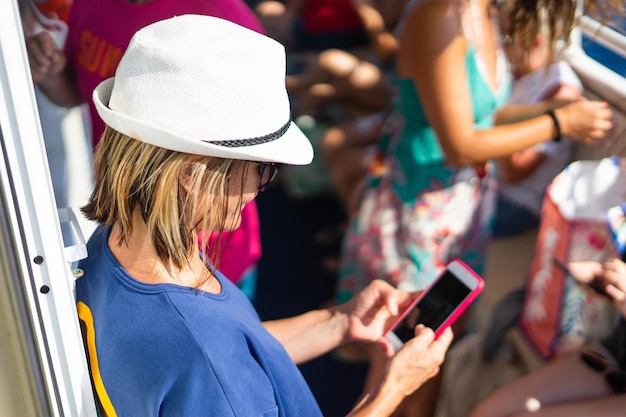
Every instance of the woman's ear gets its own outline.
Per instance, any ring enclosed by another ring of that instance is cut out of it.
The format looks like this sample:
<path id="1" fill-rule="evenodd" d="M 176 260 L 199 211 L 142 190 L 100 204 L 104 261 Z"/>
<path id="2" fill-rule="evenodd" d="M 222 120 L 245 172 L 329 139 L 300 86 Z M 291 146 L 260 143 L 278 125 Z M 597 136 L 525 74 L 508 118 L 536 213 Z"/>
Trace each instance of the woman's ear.
<path id="1" fill-rule="evenodd" d="M 188 194 L 193 192 L 193 188 L 198 186 L 197 181 L 194 177 L 198 175 L 198 170 L 194 168 L 196 168 L 197 164 L 202 164 L 202 156 L 191 156 L 181 164 L 181 168 L 179 171 L 179 183 L 184 189 Z"/>
<path id="2" fill-rule="evenodd" d="M 179 183 L 184 189 L 188 193 L 190 193 L 192 188 L 191 183 L 192 174 L 193 170 L 193 162 L 188 160 L 183 163 L 179 172 L 179 177 L 178 179 Z"/>

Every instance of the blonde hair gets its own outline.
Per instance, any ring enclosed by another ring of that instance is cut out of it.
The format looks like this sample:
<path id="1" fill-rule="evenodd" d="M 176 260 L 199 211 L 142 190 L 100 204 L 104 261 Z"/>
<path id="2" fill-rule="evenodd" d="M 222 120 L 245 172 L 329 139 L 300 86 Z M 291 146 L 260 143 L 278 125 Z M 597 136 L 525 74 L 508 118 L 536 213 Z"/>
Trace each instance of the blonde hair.
<path id="1" fill-rule="evenodd" d="M 201 243 L 201 251 L 218 267 L 222 243 L 218 237 L 216 246 L 206 249 L 210 233 L 228 230 L 231 226 L 227 224 L 228 202 L 227 196 L 230 174 L 234 165 L 245 162 L 228 159 L 192 155 L 160 148 L 129 137 L 107 126 L 105 132 L 94 153 L 94 190 L 88 202 L 82 209 L 87 218 L 108 225 L 116 224 L 120 231 L 118 244 L 128 243 L 133 231 L 133 211 L 138 210 L 147 227 L 150 238 L 160 259 L 171 262 L 180 269 L 187 264 L 197 242 L 197 230 L 202 230 L 205 237 Z M 242 203 L 239 198 L 239 210 Z"/>

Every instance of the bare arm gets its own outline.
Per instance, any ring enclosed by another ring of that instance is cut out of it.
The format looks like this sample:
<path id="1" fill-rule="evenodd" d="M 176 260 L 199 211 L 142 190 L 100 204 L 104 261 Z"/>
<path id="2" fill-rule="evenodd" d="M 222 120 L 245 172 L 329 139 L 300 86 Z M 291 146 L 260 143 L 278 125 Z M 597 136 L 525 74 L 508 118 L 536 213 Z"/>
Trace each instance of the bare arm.
<path id="1" fill-rule="evenodd" d="M 269 321 L 263 323 L 267 330 L 281 342 L 295 363 L 301 363 L 323 354 L 343 343 L 357 340 L 375 342 L 379 342 L 386 348 L 392 349 L 381 339 L 384 332 L 393 322 L 399 311 L 408 306 L 415 295 L 400 291 L 383 281 L 375 280 L 347 302 L 327 309 L 311 311 L 291 318 Z"/>
<path id="2" fill-rule="evenodd" d="M 323 354 L 340 345 L 344 340 L 348 320 L 346 316 L 327 309 L 322 310 L 314 310 L 294 317 L 264 322 L 265 327 L 285 348 L 295 363 L 300 364 Z"/>
<path id="3" fill-rule="evenodd" d="M 526 417 L 563 417 L 575 415 L 596 416 L 618 415 L 623 412 L 626 397 L 614 394 L 604 379 L 604 375 L 591 369 L 582 362 L 576 352 L 559 358 L 550 362 L 531 373 L 514 380 L 493 391 L 474 408 L 468 417 L 501 417 L 505 416 Z M 621 397 L 620 401 L 612 401 Z"/>
<path id="4" fill-rule="evenodd" d="M 416 337 L 408 342 L 394 355 L 393 349 L 383 336 L 401 311 L 405 309 L 417 295 L 399 291 L 384 281 L 375 280 L 346 303 L 328 309 L 314 311 L 288 319 L 265 322 L 265 326 L 282 344 L 295 362 L 299 363 L 322 354 L 344 342 L 358 340 L 378 343 L 388 356 L 393 356 L 389 362 L 382 378 L 372 391 L 368 393 L 349 415 L 349 417 L 379 417 L 390 416 L 406 396 L 412 393 L 427 380 L 437 374 L 453 337 L 452 331 L 448 329 L 435 341 L 433 331 L 420 326 L 415 331 Z"/>
<path id="5" fill-rule="evenodd" d="M 502 158 L 497 161 L 499 171 L 502 176 L 507 182 L 512 183 L 518 182 L 530 176 L 540 165 L 546 161 L 547 157 L 546 155 L 538 151 L 534 146 L 517 152 L 507 157 Z"/>
<path id="6" fill-rule="evenodd" d="M 551 117 L 543 115 L 524 121 L 478 131 L 474 129 L 469 87 L 466 82 L 464 68 L 467 43 L 463 35 L 459 17 L 458 4 L 454 2 L 436 1 L 416 5 L 407 18 L 405 28 L 400 40 L 401 44 L 397 58 L 397 68 L 400 75 L 413 79 L 428 118 L 436 133 L 448 163 L 455 165 L 465 165 L 505 156 L 553 138 L 557 133 Z M 597 139 L 606 139 L 613 128 L 612 113 L 605 102 L 579 101 L 556 110 L 556 114 L 561 126 L 562 133 L 574 139 L 592 143 Z"/>
<path id="7" fill-rule="evenodd" d="M 407 342 L 388 363 L 381 380 L 370 392 L 365 395 L 359 404 L 349 413 L 347 417 L 380 417 L 391 416 L 403 400 L 414 392 L 425 382 L 437 374 L 443 361 L 453 337 L 452 331 L 449 327 L 438 339 L 434 341 L 434 333 L 429 329 L 419 327 L 416 331 L 416 337 Z"/>
<path id="8" fill-rule="evenodd" d="M 546 112 L 547 110 L 560 108 L 574 101 L 581 99 L 582 95 L 581 91 L 576 87 L 569 85 L 562 84 L 556 86 L 543 96 L 542 100 L 535 103 L 521 104 L 507 104 L 497 111 L 495 115 L 495 124 L 504 124 L 513 123 L 539 116 Z"/>
<path id="9" fill-rule="evenodd" d="M 518 151 L 511 155 L 498 160 L 498 167 L 504 179 L 511 183 L 520 181 L 531 175 L 547 158 L 545 154 L 537 150 L 536 146 Z M 581 91 L 577 88 L 570 85 L 560 84 L 551 89 L 545 97 L 545 99 L 536 104 L 524 105 L 506 106 L 502 109 L 509 107 L 514 107 L 519 111 L 515 117 L 519 120 L 523 120 L 524 117 L 531 118 L 541 114 L 550 108 L 560 107 L 569 100 L 578 100 L 581 96 Z M 502 121 L 502 112 L 498 112 L 496 119 L 496 124 Z M 514 112 L 509 112 L 510 118 Z"/>
<path id="10" fill-rule="evenodd" d="M 557 358 L 531 373 L 504 385 L 491 393 L 479 403 L 469 415 L 469 417 L 498 417 L 505 416 L 562 417 L 574 415 L 621 415 L 626 405 L 626 396 L 616 394 L 606 381 L 605 374 L 592 369 L 581 361 L 578 350 L 573 353 Z M 577 281 L 589 283 L 596 277 L 604 281 L 607 291 L 622 314 L 626 317 L 626 264 L 617 258 L 601 263 L 589 261 L 568 263 L 568 268 Z M 534 404 L 528 402 L 529 398 L 534 399 Z M 530 409 L 533 404 L 534 411 Z"/>
<path id="11" fill-rule="evenodd" d="M 520 104 L 507 104 L 498 110 L 495 115 L 494 121 L 497 125 L 514 123 L 533 118 L 543 114 L 550 109 L 556 109 L 572 102 L 571 100 L 565 101 L 544 100 L 536 103 Z"/>
<path id="12" fill-rule="evenodd" d="M 398 46 L 396 38 L 386 25 L 382 15 L 375 5 L 371 0 L 352 0 L 352 3 L 362 20 L 370 42 L 378 57 L 385 62 L 391 60 L 397 50 Z"/>

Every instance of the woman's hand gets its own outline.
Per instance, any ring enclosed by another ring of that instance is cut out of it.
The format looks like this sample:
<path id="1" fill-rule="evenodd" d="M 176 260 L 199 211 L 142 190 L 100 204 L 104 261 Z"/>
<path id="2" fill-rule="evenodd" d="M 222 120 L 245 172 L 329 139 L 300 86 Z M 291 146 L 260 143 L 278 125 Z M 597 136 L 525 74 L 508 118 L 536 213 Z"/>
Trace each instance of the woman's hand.
<path id="1" fill-rule="evenodd" d="M 26 38 L 26 46 L 33 80 L 38 83 L 46 81 L 50 76 L 57 75 L 63 71 L 67 63 L 67 59 L 63 51 L 59 49 L 50 33 L 44 31 Z"/>
<path id="2" fill-rule="evenodd" d="M 611 297 L 614 303 L 624 317 L 626 318 L 626 263 L 625 263 L 619 259 L 612 259 L 602 263 L 602 271 L 599 277 L 606 284 L 605 291 Z"/>
<path id="3" fill-rule="evenodd" d="M 389 284 L 381 280 L 375 280 L 345 303 L 336 307 L 337 310 L 348 315 L 348 327 L 344 338 L 346 342 L 351 341 L 363 341 L 378 342 L 388 355 L 393 354 L 393 349 L 383 336 L 386 331 L 393 323 L 398 316 L 416 297 L 418 293 L 410 293 L 397 290 Z"/>
<path id="4" fill-rule="evenodd" d="M 576 281 L 586 284 L 594 284 L 600 287 L 603 292 L 610 298 L 624 317 L 626 317 L 626 263 L 618 259 L 611 259 L 603 263 L 593 262 L 571 262 L 568 267 Z"/>
<path id="5" fill-rule="evenodd" d="M 393 380 L 395 385 L 398 389 L 402 389 L 402 394 L 406 396 L 410 395 L 429 379 L 435 376 L 439 371 L 440 367 L 444 360 L 447 351 L 453 339 L 453 333 L 451 328 L 447 328 L 435 341 L 434 337 L 434 333 L 431 329 L 427 328 L 422 325 L 418 325 L 415 330 L 415 337 L 404 344 L 392 358 L 388 363 L 385 378 L 389 378 Z"/>
<path id="6" fill-rule="evenodd" d="M 395 411 L 401 402 L 439 372 L 442 363 L 453 338 L 452 330 L 448 328 L 435 341 L 433 331 L 420 325 L 415 328 L 415 337 L 404 344 L 398 352 L 388 362 L 381 380 L 371 392 L 367 393 L 359 404 L 349 413 L 347 417 L 374 416 L 389 416 Z"/>
<path id="7" fill-rule="evenodd" d="M 591 261 L 582 261 L 578 262 L 571 262 L 568 264 L 568 268 L 572 275 L 575 280 L 581 283 L 586 284 L 590 284 L 596 276 L 602 272 L 602 266 L 599 262 Z"/>
<path id="8" fill-rule="evenodd" d="M 596 101 L 582 99 L 555 110 L 555 114 L 559 122 L 562 135 L 589 145 L 600 145 L 614 134 L 616 124 L 613 113 L 606 102 Z"/>

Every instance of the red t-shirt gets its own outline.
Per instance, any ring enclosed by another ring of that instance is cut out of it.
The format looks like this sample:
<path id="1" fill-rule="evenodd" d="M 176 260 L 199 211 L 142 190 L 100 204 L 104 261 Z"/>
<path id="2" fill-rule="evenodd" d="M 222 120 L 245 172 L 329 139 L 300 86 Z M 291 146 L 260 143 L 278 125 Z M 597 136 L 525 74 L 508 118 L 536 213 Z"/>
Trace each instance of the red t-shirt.
<path id="1" fill-rule="evenodd" d="M 362 28 L 363 24 L 361 19 L 349 0 L 305 0 L 303 3 L 303 9 L 302 14 L 304 29 L 313 32 L 329 32 L 351 30 Z"/>

